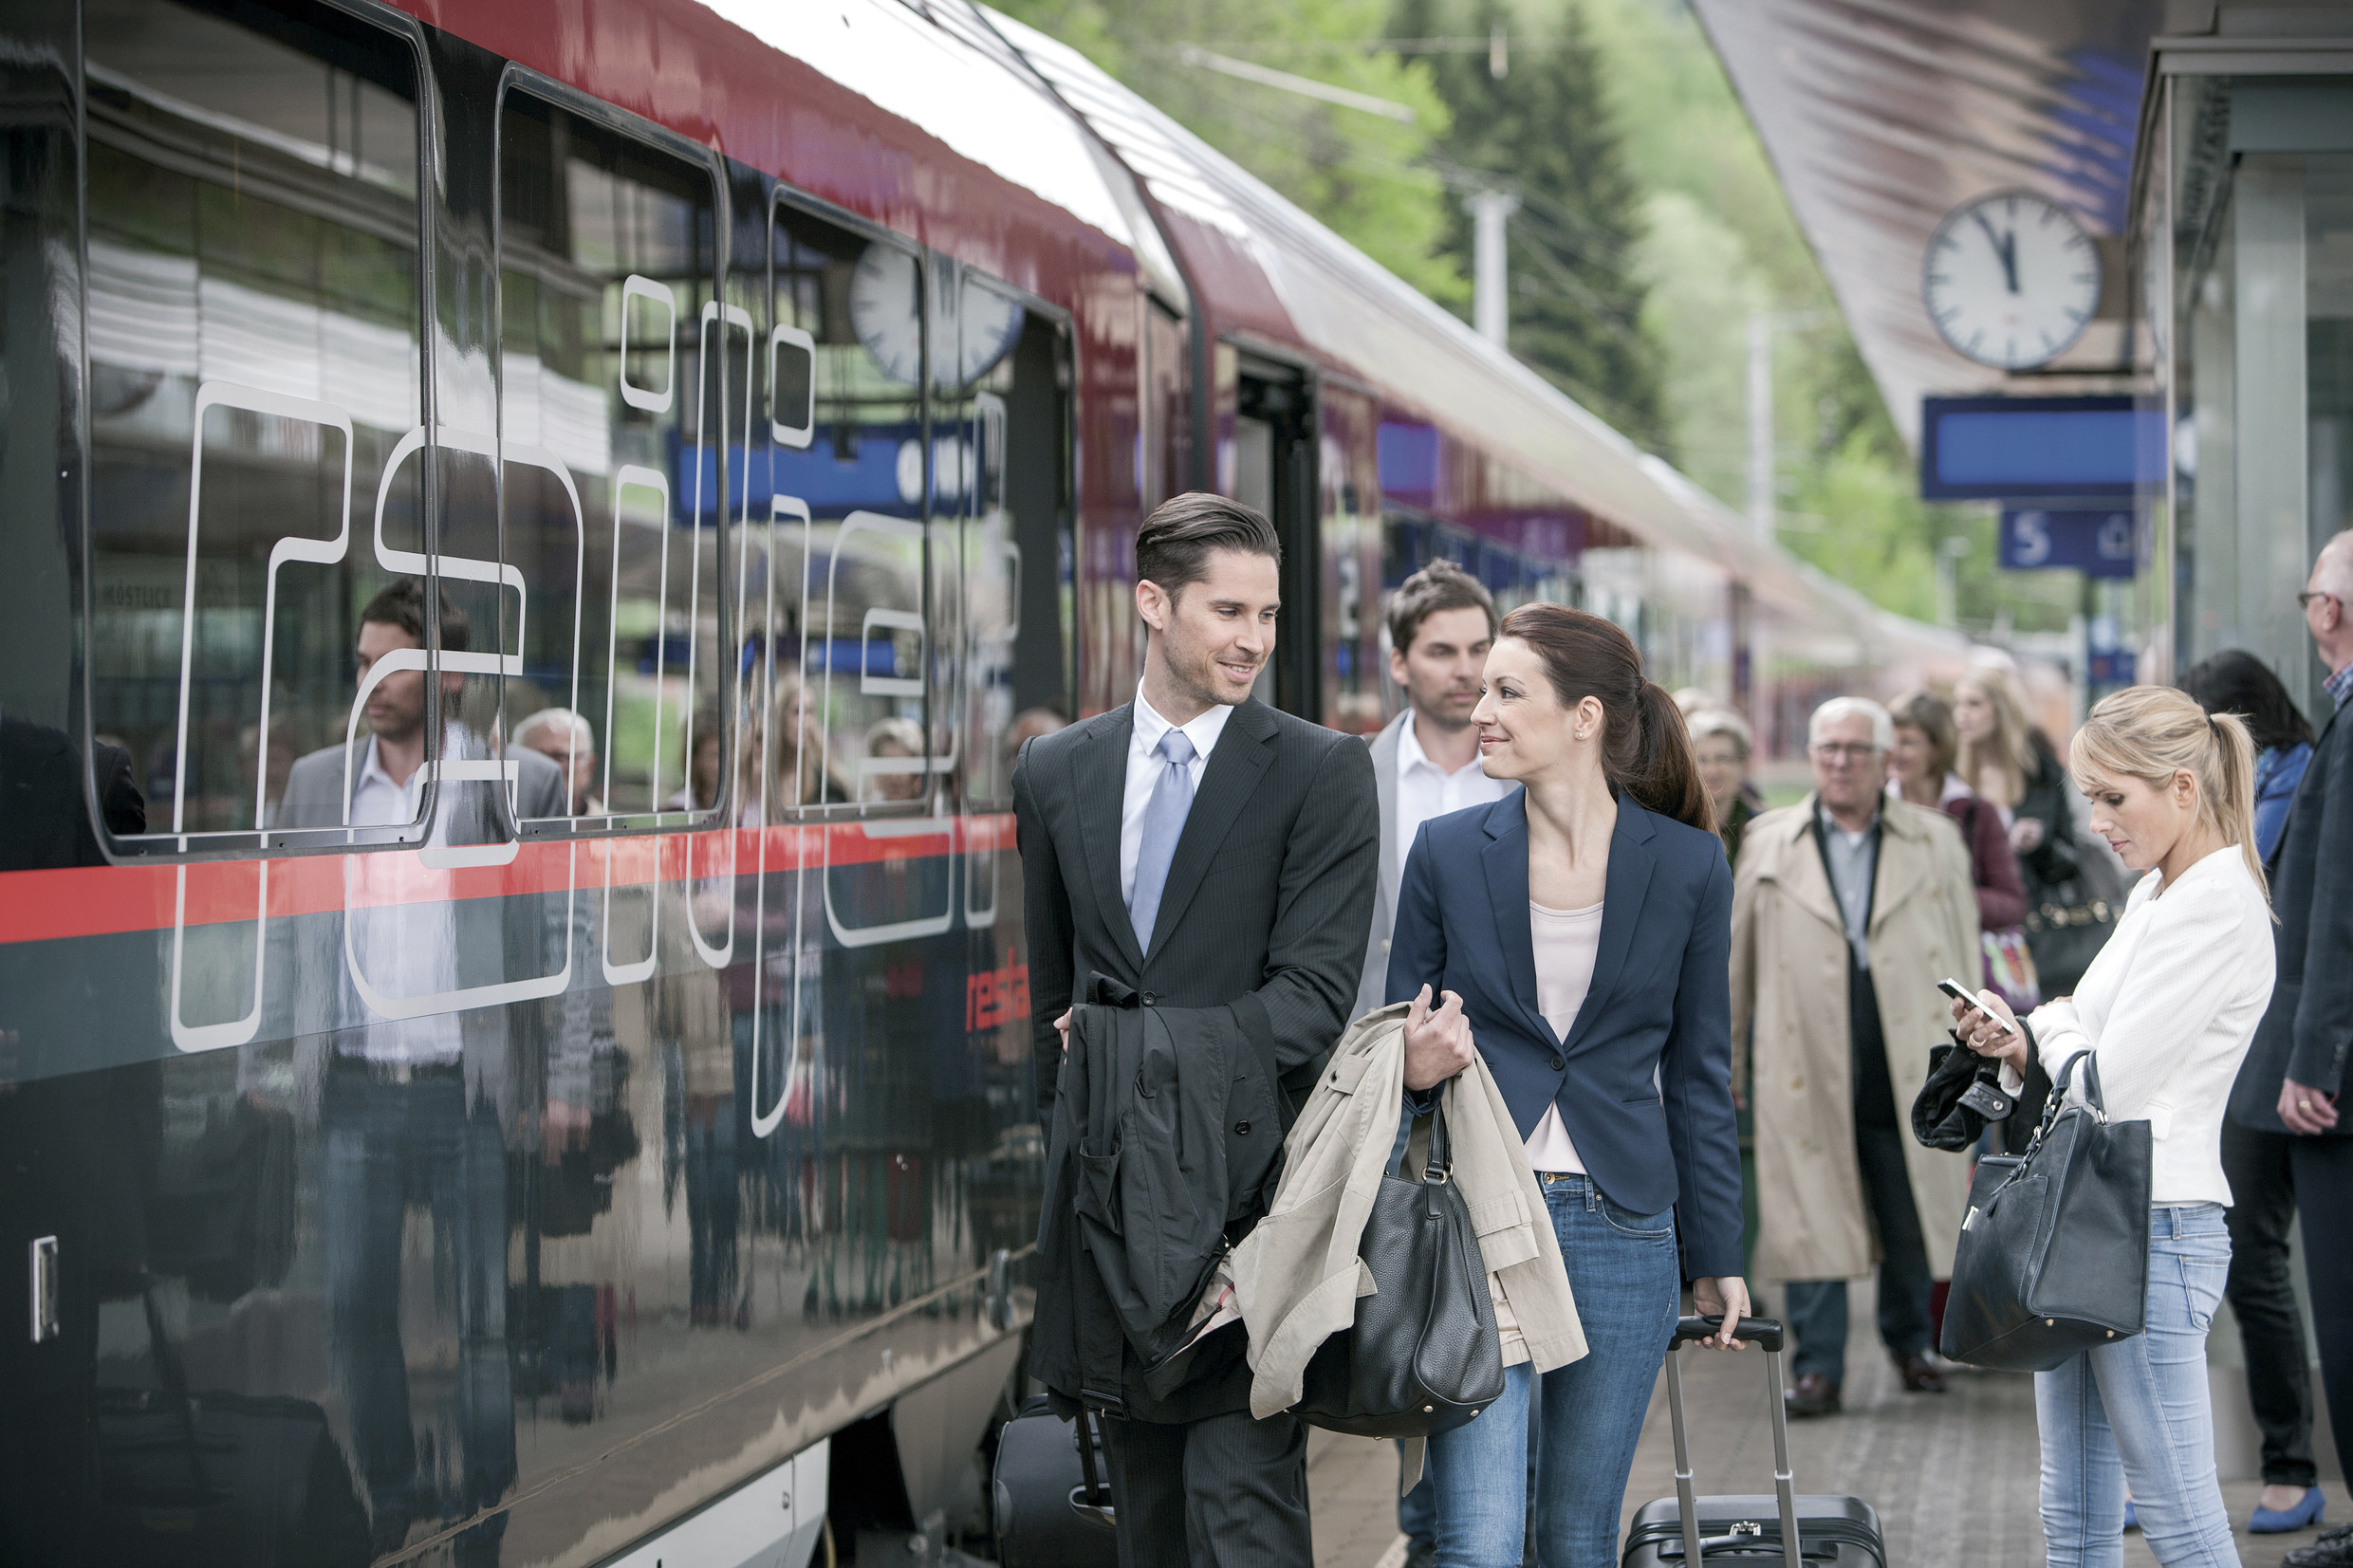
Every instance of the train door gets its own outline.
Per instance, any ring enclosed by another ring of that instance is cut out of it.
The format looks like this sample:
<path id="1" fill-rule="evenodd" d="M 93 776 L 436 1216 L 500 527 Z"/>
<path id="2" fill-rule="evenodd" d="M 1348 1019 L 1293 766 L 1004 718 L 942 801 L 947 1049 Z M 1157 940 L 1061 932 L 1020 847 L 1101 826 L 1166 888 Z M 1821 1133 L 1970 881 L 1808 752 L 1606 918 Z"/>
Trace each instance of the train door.
<path id="1" fill-rule="evenodd" d="M 1317 505 L 1318 447 L 1314 382 L 1298 368 L 1243 352 L 1238 359 L 1237 405 L 1233 427 L 1232 496 L 1269 517 L 1284 546 L 1280 587 L 1284 604 L 1275 652 L 1255 692 L 1264 701 L 1311 721 L 1321 721 L 1319 608 L 1321 569 Z"/>

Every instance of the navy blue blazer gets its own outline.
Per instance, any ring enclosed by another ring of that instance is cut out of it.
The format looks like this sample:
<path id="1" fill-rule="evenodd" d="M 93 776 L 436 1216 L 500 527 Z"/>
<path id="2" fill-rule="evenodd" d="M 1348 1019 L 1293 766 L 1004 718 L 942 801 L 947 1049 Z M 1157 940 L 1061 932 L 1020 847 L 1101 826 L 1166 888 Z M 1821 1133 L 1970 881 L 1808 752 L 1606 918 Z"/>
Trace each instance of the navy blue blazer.
<path id="1" fill-rule="evenodd" d="M 1524 791 L 1432 820 L 1420 827 L 1402 875 L 1386 986 L 1389 1001 L 1409 1000 L 1425 985 L 1460 995 L 1477 1044 L 1525 1139 L 1554 1103 L 1589 1175 L 1611 1201 L 1642 1215 L 1676 1207 L 1688 1269 L 1700 1278 L 1743 1274 L 1741 1166 L 1731 1086 L 1729 966 L 1732 881 L 1719 838 L 1654 813 L 1621 793 L 1607 865 L 1603 913 L 1592 985 L 1566 1040 L 1556 1037 L 1538 1010 L 1529 908 L 1529 842 Z"/>

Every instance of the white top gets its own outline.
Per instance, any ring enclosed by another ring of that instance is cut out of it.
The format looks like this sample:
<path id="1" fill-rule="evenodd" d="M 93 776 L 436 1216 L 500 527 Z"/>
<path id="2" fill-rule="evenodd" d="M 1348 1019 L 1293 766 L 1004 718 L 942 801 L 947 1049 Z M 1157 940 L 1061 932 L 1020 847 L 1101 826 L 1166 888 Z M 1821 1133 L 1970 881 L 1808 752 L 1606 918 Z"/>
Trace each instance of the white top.
<path id="1" fill-rule="evenodd" d="M 1156 752 L 1160 741 L 1171 728 L 1180 728 L 1194 746 L 1195 755 L 1187 766 L 1194 790 L 1197 793 L 1212 751 L 1233 710 L 1225 704 L 1214 704 L 1183 726 L 1174 726 L 1151 708 L 1139 686 L 1133 709 L 1133 732 L 1125 775 L 1120 845 L 1121 894 L 1123 903 L 1132 899 L 1144 810 L 1168 763 Z"/>
<path id="2" fill-rule="evenodd" d="M 1414 710 L 1408 709 L 1398 739 L 1395 828 L 1397 864 L 1401 868 L 1408 858 L 1416 836 L 1424 822 L 1436 817 L 1501 799 L 1518 787 L 1514 782 L 1487 777 L 1477 758 L 1451 773 L 1445 771 L 1418 746 Z"/>
<path id="3" fill-rule="evenodd" d="M 1529 910 L 1534 951 L 1538 1009 L 1556 1037 L 1566 1039 L 1590 987 L 1597 957 L 1604 906 L 1600 903 L 1576 911 L 1554 910 L 1530 901 Z M 1552 1103 L 1525 1143 L 1531 1169 L 1548 1172 L 1581 1172 L 1585 1171 L 1559 1114 L 1557 1103 Z"/>
<path id="4" fill-rule="evenodd" d="M 457 989 L 452 907 L 446 900 L 365 907 L 356 898 L 350 913 L 352 952 L 371 987 L 389 997 L 412 997 L 445 993 Z M 456 1013 L 445 1011 L 410 1019 L 369 1023 L 344 1048 L 374 1061 L 454 1062 L 463 1056 L 463 1041 Z M 352 826 L 400 826 L 416 822 L 421 806 L 428 768 L 421 765 L 403 784 L 395 784 L 379 764 L 377 740 L 371 735 L 352 795 Z M 474 757 L 483 751 L 459 725 L 446 729 L 442 756 L 453 759 Z M 361 898 L 372 871 L 396 872 L 392 857 L 353 857 L 354 876 Z M 345 979 L 345 1016 L 357 1023 L 373 1017 Z M 446 845 L 449 813 L 447 801 L 435 816 L 428 841 L 436 846 Z"/>
<path id="5" fill-rule="evenodd" d="M 2092 1049 L 2111 1120 L 2145 1119 L 2152 1125 L 2153 1205 L 2232 1204 L 2218 1144 L 2228 1097 L 2274 986 L 2274 934 L 2269 905 L 2235 844 L 2199 859 L 2160 895 L 2160 873 L 2147 873 L 2132 890 L 2124 913 L 2071 996 L 2046 1003 L 2029 1017 L 2045 1068 L 2055 1077 L 2071 1056 Z M 2020 1078 L 2005 1065 L 2004 1086 L 2016 1093 Z M 2081 1068 L 2070 1098 L 2081 1099 Z"/>

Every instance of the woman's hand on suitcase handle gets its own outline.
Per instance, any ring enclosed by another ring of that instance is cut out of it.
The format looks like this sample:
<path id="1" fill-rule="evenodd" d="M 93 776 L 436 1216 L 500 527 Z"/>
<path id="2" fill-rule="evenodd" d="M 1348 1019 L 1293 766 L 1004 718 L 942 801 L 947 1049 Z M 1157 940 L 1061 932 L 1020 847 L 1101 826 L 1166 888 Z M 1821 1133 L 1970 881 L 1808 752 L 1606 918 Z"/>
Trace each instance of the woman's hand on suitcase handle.
<path id="1" fill-rule="evenodd" d="M 1716 1333 L 1698 1342 L 1710 1348 L 1734 1350 L 1745 1349 L 1745 1342 L 1732 1337 L 1742 1319 L 1751 1316 L 1751 1302 L 1744 1280 L 1738 1276 L 1696 1279 L 1693 1284 L 1694 1306 L 1697 1314 L 1704 1317 L 1722 1317 Z"/>
<path id="2" fill-rule="evenodd" d="M 1436 1011 L 1431 1010 L 1432 988 L 1426 984 L 1411 1005 L 1404 1030 L 1404 1085 L 1410 1091 L 1419 1092 L 1444 1082 L 1470 1065 L 1475 1050 L 1468 1019 L 1463 1015 L 1461 996 L 1450 990 L 1443 993 L 1442 1004 Z"/>

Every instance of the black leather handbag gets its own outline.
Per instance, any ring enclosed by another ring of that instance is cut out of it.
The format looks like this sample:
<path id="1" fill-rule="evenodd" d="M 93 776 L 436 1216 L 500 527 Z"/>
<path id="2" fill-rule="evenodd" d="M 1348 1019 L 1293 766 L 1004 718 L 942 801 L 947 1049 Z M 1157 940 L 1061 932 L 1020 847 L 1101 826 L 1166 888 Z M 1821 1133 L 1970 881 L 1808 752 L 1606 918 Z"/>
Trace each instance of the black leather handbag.
<path id="1" fill-rule="evenodd" d="M 2078 1352 L 2141 1332 L 2144 1322 L 2150 1234 L 2151 1130 L 2147 1120 L 2108 1121 L 2095 1063 L 2089 1051 L 2077 1054 L 2061 1069 L 2040 1125 L 2022 1157 L 1992 1156 L 1979 1160 L 1958 1244 L 1939 1349 L 1950 1359 L 1985 1368 L 2023 1371 L 2051 1370 Z M 2082 1064 L 2085 1104 L 2066 1104 L 2068 1080 Z"/>
<path id="2" fill-rule="evenodd" d="M 1354 1326 L 1326 1339 L 1310 1359 L 1295 1412 L 1311 1425 L 1344 1433 L 1378 1438 L 1427 1437 L 1463 1426 L 1502 1394 L 1505 1385 L 1500 1341 L 1484 1265 L 1466 1204 L 1451 1179 L 1451 1154 L 1442 1113 L 1417 1123 L 1398 1171 L 1385 1172 L 1360 1241 L 1359 1256 L 1373 1277 L 1377 1293 L 1357 1298 Z M 1405 1174 L 1420 1165 L 1420 1179 Z"/>

